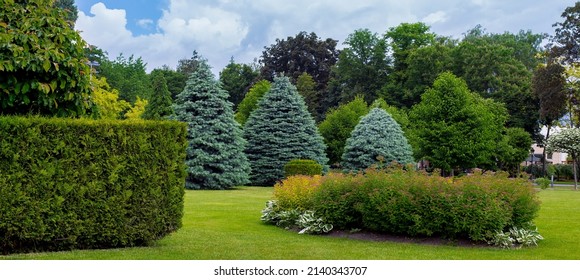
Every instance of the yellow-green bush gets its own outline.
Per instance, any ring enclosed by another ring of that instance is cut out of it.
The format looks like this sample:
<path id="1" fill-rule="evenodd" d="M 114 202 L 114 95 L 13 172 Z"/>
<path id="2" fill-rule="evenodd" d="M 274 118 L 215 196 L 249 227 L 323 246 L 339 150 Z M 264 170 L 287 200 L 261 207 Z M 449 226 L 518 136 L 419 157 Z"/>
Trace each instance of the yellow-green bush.
<path id="1" fill-rule="evenodd" d="M 534 219 L 539 209 L 539 202 L 532 185 L 528 180 L 507 178 L 507 174 L 484 175 L 479 173 L 459 178 L 447 178 L 422 172 L 391 169 L 384 171 L 369 169 L 362 173 L 349 175 L 332 173 L 315 180 L 308 177 L 290 177 L 275 187 L 275 198 L 281 201 L 280 207 L 287 210 L 294 208 L 313 210 L 337 229 L 368 229 L 373 231 L 414 236 L 441 236 L 449 238 L 467 238 L 478 241 L 491 239 L 496 232 L 525 226 Z"/>
<path id="2" fill-rule="evenodd" d="M 321 182 L 322 176 L 318 175 L 313 176 L 301 175 L 297 175 L 286 178 L 282 181 L 275 184 L 274 189 L 274 196 L 278 202 L 278 206 L 283 209 L 295 209 L 304 210 L 311 209 L 313 206 L 312 202 L 313 192 L 317 189 Z"/>
<path id="3" fill-rule="evenodd" d="M 10 117 L 0 117 L 0 237 L 0 250 L 4 253 L 69 249 L 100 248 L 146 245 L 181 227 L 185 174 L 184 165 L 186 141 L 186 126 L 178 122 L 106 121 Z"/>

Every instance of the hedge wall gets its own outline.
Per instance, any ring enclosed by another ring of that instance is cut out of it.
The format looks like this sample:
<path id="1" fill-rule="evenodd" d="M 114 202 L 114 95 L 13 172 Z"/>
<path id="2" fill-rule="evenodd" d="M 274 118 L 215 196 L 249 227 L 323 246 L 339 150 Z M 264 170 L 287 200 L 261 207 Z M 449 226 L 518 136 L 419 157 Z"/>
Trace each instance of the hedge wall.
<path id="1" fill-rule="evenodd" d="M 104 121 L 11 117 L 0 117 L 0 237 L 0 252 L 5 253 L 55 250 L 103 248 L 147 245 L 178 229 L 183 215 L 183 203 L 185 171 L 186 126 L 178 122 Z"/>

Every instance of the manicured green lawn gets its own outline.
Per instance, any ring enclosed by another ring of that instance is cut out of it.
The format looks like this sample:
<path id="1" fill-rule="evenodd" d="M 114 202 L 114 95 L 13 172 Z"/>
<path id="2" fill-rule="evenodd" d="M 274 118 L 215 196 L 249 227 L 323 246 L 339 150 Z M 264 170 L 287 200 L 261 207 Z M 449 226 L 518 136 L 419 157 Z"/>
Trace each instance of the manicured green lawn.
<path id="1" fill-rule="evenodd" d="M 481 260 L 486 259 L 547 259 L 552 260 L 571 259 L 580 260 L 580 191 L 572 191 L 568 189 L 544 190 L 538 193 L 543 205 L 535 222 L 545 239 L 536 247 L 517 250 L 504 250 L 495 248 L 463 247 L 448 245 L 432 245 L 386 242 L 365 241 L 331 237 L 302 235 L 262 223 L 259 219 L 261 210 L 272 195 L 272 188 L 242 187 L 231 191 L 187 191 L 185 201 L 185 214 L 182 228 L 177 232 L 165 238 L 152 247 L 103 250 L 92 250 L 0 256 L 0 259 L 83 259 L 87 260 L 104 259 L 140 259 L 239 260 L 282 259 L 299 260 L 320 259 L 324 260 L 345 259 L 402 259 L 406 260 L 423 259 L 442 259 L 446 260 L 467 259 Z"/>

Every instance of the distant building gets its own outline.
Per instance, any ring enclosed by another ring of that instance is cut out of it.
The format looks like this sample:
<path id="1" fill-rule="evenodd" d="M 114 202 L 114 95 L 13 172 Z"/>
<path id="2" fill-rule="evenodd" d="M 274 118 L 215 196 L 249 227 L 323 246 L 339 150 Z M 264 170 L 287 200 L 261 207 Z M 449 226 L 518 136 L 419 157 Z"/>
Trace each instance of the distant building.
<path id="1" fill-rule="evenodd" d="M 526 166 L 534 164 L 538 165 L 542 164 L 542 159 L 543 155 L 544 147 L 541 147 L 534 143 L 531 147 L 530 153 L 526 159 L 522 164 L 522 165 Z M 546 153 L 546 162 L 549 164 L 563 164 L 572 163 L 567 161 L 568 155 L 567 153 L 555 152 L 551 154 Z M 557 127 L 552 127 L 549 135 L 554 135 L 558 133 L 562 130 L 567 128 Z M 540 133 L 545 136 L 547 131 L 547 127 L 542 127 Z"/>

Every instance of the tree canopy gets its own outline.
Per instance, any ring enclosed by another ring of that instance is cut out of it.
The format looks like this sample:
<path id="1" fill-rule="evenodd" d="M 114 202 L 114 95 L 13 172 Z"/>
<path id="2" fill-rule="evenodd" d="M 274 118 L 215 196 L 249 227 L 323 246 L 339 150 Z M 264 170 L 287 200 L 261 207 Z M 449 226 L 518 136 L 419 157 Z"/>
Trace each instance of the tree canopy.
<path id="1" fill-rule="evenodd" d="M 495 151 L 498 139 L 501 134 L 506 115 L 503 105 L 481 97 L 469 90 L 465 81 L 448 72 L 440 75 L 434 83 L 432 88 L 428 89 L 422 97 L 421 102 L 413 107 L 410 113 L 410 119 L 412 126 L 412 144 L 416 158 L 429 160 L 431 166 L 452 174 L 455 169 L 462 170 L 488 164 Z"/>
<path id="2" fill-rule="evenodd" d="M 338 50 L 336 50 L 337 41 L 329 38 L 324 40 L 321 39 L 313 32 L 309 34 L 303 31 L 292 37 L 285 39 L 276 39 L 276 43 L 266 47 L 262 54 L 260 61 L 263 65 L 261 69 L 261 77 L 270 81 L 278 75 L 284 75 L 290 78 L 291 82 L 295 82 L 299 76 L 305 72 L 311 75 L 316 82 L 318 91 L 324 89 L 329 79 L 331 68 L 336 62 L 338 57 Z"/>
<path id="3" fill-rule="evenodd" d="M 26 2 L 18 1 L 3 1 L 0 11 L 0 27 L 3 31 L 0 35 L 0 108 L 2 114 L 36 114 L 54 116 L 80 116 L 85 115 L 90 107 L 90 93 L 89 70 L 83 49 L 86 44 L 79 34 L 69 27 L 64 10 L 53 7 L 49 0 L 31 0 Z"/>

